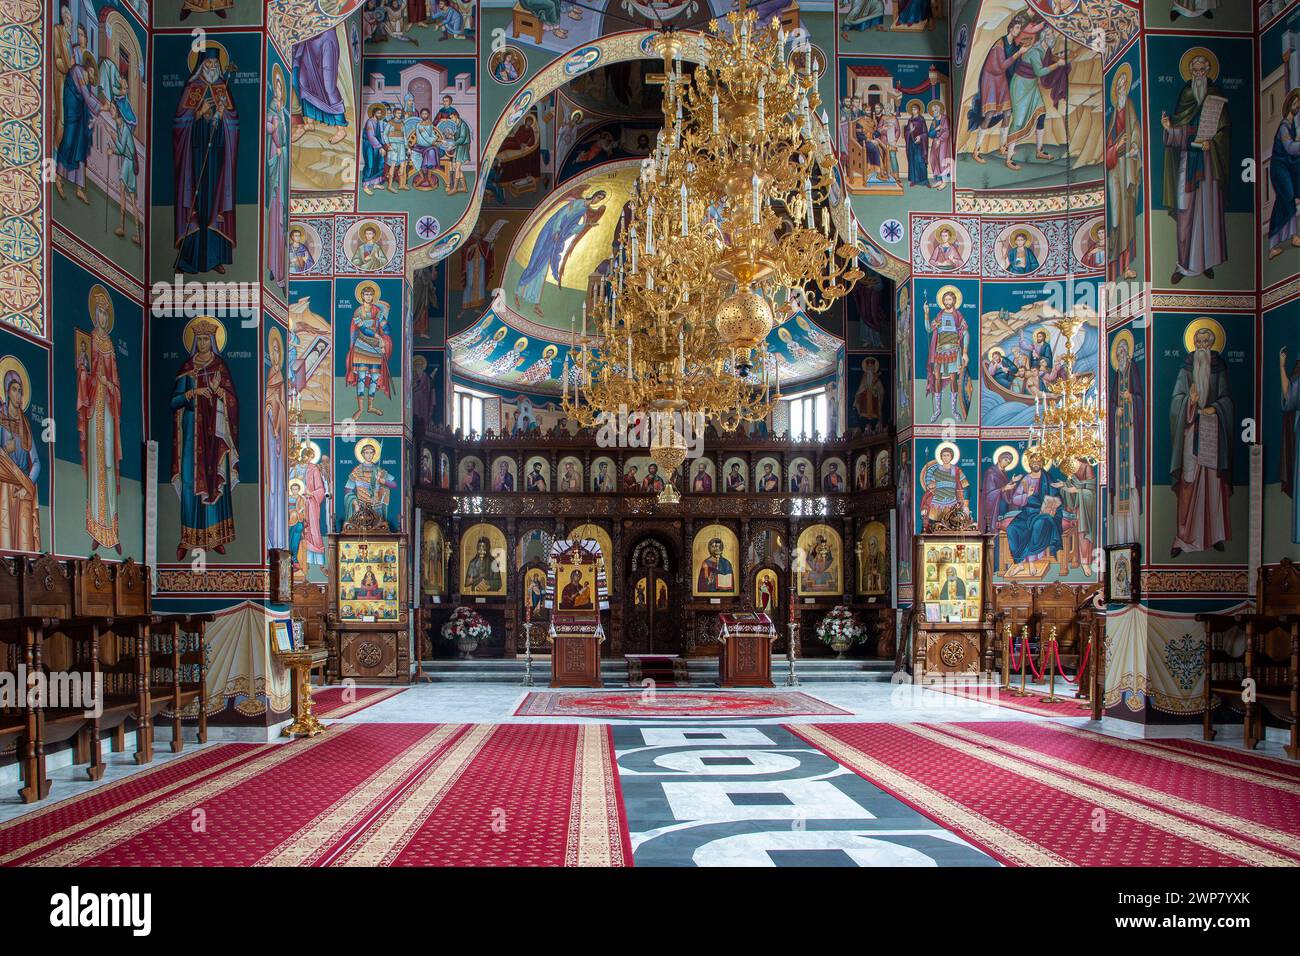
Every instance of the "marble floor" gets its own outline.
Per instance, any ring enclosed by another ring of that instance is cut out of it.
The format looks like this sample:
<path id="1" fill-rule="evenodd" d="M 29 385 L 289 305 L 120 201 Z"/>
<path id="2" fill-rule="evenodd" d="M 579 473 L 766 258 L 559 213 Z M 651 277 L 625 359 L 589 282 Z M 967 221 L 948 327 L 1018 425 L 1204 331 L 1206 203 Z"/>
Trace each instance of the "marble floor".
<path id="1" fill-rule="evenodd" d="M 646 866 L 996 866 L 995 860 L 831 759 L 780 725 L 844 722 L 964 722 L 1040 720 L 1044 718 L 926 688 L 880 681 L 805 684 L 798 690 L 850 712 L 843 716 L 803 716 L 772 718 L 680 717 L 609 719 L 513 716 L 528 691 L 545 691 L 544 682 L 529 689 L 507 683 L 420 684 L 340 721 L 371 723 L 603 723 L 611 726 L 636 865 Z M 77 795 L 139 771 L 128 753 L 106 754 L 107 768 L 102 782 L 84 780 L 84 767 L 62 767 L 51 772 L 51 801 Z M 30 811 L 7 781 L 0 793 L 0 824 Z M 1134 735 L 1132 728 L 1117 720 L 1094 726 L 1081 709 L 1080 715 L 1050 719 L 1124 736 Z M 1281 745 L 1272 740 L 1260 746 L 1259 753 L 1281 755 Z M 154 765 L 176 758 L 161 746 Z M 1179 735 L 1199 737 L 1199 728 L 1179 728 Z M 1220 741 L 1231 747 L 1230 727 Z M 672 688 L 645 691 L 671 695 Z"/>

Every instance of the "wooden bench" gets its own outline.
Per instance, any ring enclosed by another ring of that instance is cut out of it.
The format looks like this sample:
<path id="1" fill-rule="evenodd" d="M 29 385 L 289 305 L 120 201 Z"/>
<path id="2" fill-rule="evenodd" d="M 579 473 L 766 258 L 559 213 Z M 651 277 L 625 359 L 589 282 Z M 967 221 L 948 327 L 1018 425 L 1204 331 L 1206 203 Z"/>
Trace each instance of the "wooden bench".
<path id="1" fill-rule="evenodd" d="M 196 711 L 198 743 L 207 742 L 206 627 L 215 617 L 210 614 L 171 614 L 158 616 L 150 628 L 149 684 L 151 721 L 164 717 L 170 719 L 172 726 L 171 751 L 179 752 L 184 748 L 183 715 L 189 708 Z"/>

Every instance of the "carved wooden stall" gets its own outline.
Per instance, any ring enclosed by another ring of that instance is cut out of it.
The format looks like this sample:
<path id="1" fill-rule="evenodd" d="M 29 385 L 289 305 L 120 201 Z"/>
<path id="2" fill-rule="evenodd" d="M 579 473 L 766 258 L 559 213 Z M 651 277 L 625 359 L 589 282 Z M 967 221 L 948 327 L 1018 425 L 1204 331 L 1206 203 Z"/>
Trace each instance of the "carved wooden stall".
<path id="1" fill-rule="evenodd" d="M 1286 557 L 1280 564 L 1259 569 L 1256 612 L 1197 615 L 1205 625 L 1203 739 L 1215 739 L 1214 719 L 1225 711 L 1240 716 L 1245 749 L 1252 749 L 1264 738 L 1266 725 L 1271 721 L 1290 730 L 1286 752 L 1292 759 L 1300 759 L 1300 724 L 1296 721 L 1300 705 L 1300 570 Z"/>
<path id="2" fill-rule="evenodd" d="M 328 640 L 334 645 L 338 663 L 337 677 L 373 683 L 410 683 L 409 603 L 407 585 L 407 547 L 405 534 L 390 531 L 386 517 L 363 506 L 343 526 L 341 532 L 329 535 L 332 560 L 330 564 L 331 582 L 330 605 L 327 621 Z"/>
<path id="3" fill-rule="evenodd" d="M 419 455 L 446 463 L 445 483 L 430 476 L 415 488 L 415 503 L 445 550 L 441 566 L 421 560 L 421 621 L 431 651 L 449 657 L 455 649 L 438 635 L 438 624 L 456 605 L 470 605 L 492 625 L 494 642 L 475 651 L 476 656 L 513 656 L 524 651 L 523 622 L 532 602 L 530 573 L 544 570 L 536 555 L 545 542 L 582 536 L 600 539 L 609 575 L 610 607 L 601 613 L 605 658 L 644 653 L 713 656 L 719 653 L 720 614 L 776 607 L 779 637 L 772 651 L 785 652 L 791 609 L 800 625 L 801 656 L 830 657 L 833 652 L 807 637 L 832 606 L 846 603 L 869 625 L 874 639 L 859 654 L 891 647 L 895 616 L 891 607 L 893 559 L 888 517 L 894 501 L 889 435 L 802 442 L 707 432 L 702 453 L 671 478 L 682 495 L 678 504 L 659 504 L 655 495 L 664 478 L 651 471 L 647 448 L 601 448 L 593 431 L 556 431 L 463 440 L 438 429 L 425 434 Z M 830 543 L 831 568 L 819 561 L 811 572 L 792 573 L 792 558 L 802 536 L 808 544 L 820 534 Z M 728 570 L 702 572 L 714 537 L 723 539 L 722 558 Z M 436 605 L 423 579 L 440 571 L 447 577 Z"/>

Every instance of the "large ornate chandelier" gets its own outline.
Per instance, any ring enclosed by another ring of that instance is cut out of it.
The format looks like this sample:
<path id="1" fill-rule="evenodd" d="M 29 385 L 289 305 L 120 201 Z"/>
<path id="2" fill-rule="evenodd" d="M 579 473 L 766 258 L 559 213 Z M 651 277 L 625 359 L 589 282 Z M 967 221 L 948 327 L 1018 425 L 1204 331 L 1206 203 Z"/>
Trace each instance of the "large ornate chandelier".
<path id="1" fill-rule="evenodd" d="M 685 413 L 702 415 L 723 429 L 766 418 L 780 397 L 780 360 L 766 349 L 766 338 L 777 323 L 800 310 L 821 311 L 847 292 L 859 277 L 856 246 L 838 241 L 839 230 L 851 226 L 845 205 L 838 224 L 830 209 L 834 161 L 827 138 L 815 139 L 813 118 L 818 102 L 808 46 L 790 49 L 779 23 L 755 31 L 756 14 L 743 8 L 727 16 L 728 34 L 714 20 L 705 36 L 663 33 L 654 41 L 664 63 L 663 127 L 616 231 L 609 268 L 591 295 L 592 336 L 584 313 L 581 339 L 575 334 L 564 374 L 564 413 L 584 425 L 623 408 L 659 413 L 651 449 L 667 472 L 684 460 L 685 441 L 670 425 Z M 691 77 L 681 70 L 689 42 L 700 65 Z"/>
<path id="2" fill-rule="evenodd" d="M 1104 459 L 1105 450 L 1097 392 L 1096 377 L 1090 373 L 1076 373 L 1072 341 L 1076 332 L 1087 321 L 1083 315 L 1074 313 L 1057 318 L 1054 323 L 1065 343 L 1058 377 L 1035 396 L 1034 420 L 1030 428 L 1030 441 L 1047 464 L 1062 464 L 1074 459 L 1094 466 Z"/>

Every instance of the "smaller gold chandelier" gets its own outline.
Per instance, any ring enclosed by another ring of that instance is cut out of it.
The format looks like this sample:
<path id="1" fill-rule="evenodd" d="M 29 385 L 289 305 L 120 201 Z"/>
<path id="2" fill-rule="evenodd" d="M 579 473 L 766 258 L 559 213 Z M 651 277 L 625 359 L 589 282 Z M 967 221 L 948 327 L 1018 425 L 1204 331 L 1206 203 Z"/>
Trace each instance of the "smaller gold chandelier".
<path id="1" fill-rule="evenodd" d="M 1059 376 L 1046 384 L 1046 391 L 1036 393 L 1034 419 L 1030 429 L 1030 441 L 1046 464 L 1062 464 L 1074 459 L 1095 466 L 1104 459 L 1104 446 L 1096 388 L 1096 377 L 1090 373 L 1076 373 L 1072 341 L 1076 332 L 1085 322 L 1085 318 L 1075 313 L 1058 318 L 1053 324 L 1060 332 L 1066 344 Z"/>

